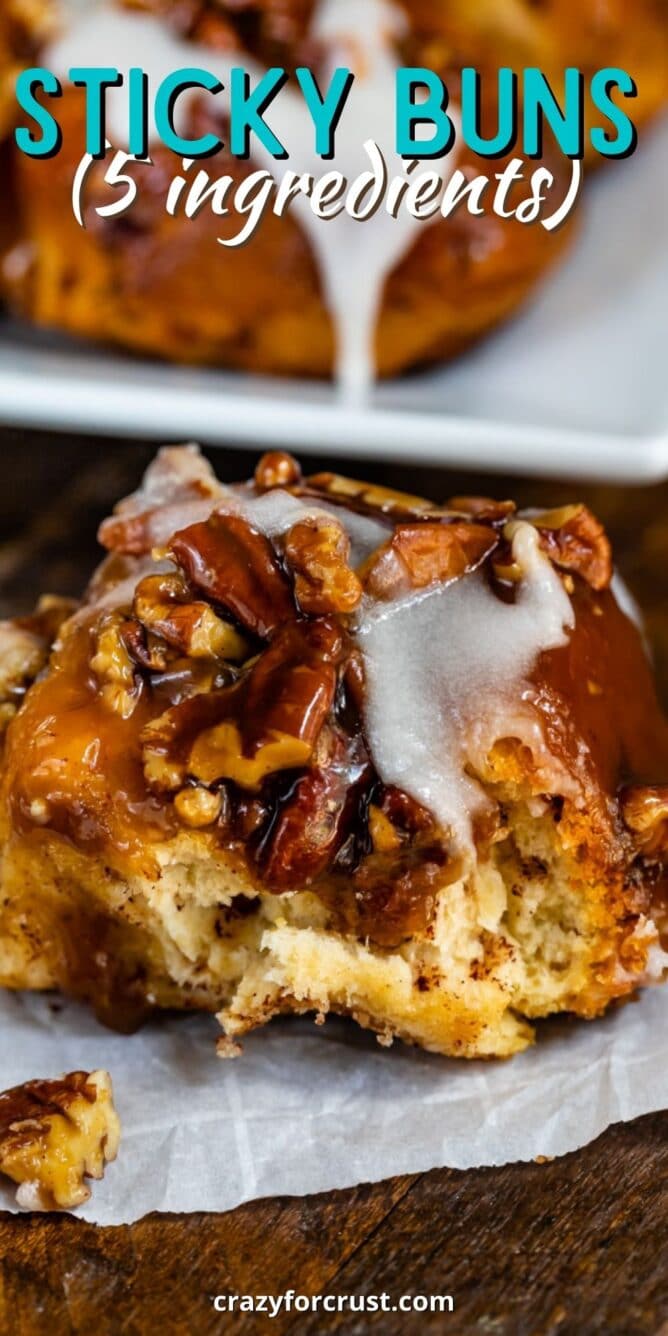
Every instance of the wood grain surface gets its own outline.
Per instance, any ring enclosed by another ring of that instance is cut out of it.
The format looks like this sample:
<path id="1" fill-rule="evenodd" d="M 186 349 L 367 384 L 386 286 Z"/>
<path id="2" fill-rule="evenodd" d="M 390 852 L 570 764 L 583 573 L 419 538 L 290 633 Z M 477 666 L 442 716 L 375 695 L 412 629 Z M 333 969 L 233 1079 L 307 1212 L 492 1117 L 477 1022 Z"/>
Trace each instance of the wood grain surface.
<path id="1" fill-rule="evenodd" d="M 446 1170 L 309 1198 L 254 1202 L 226 1215 L 151 1216 L 133 1226 L 102 1230 L 68 1217 L 0 1216 L 0 1333 L 4 1336 L 172 1333 L 297 1333 L 301 1335 L 440 1332 L 486 1336 L 668 1336 L 668 1114 L 658 1114 L 610 1129 L 590 1147 L 554 1162 L 461 1172 Z M 27 611 L 41 590 L 76 594 L 96 558 L 95 529 L 111 503 L 135 484 L 152 450 L 143 444 L 0 432 L 0 615 Z M 440 499 L 464 489 L 518 497 L 523 504 L 551 505 L 582 498 L 594 508 L 613 535 L 620 569 L 645 611 L 664 699 L 668 704 L 668 486 L 625 489 L 454 475 L 439 471 L 365 466 L 365 476 Z M 216 1294 L 281 1294 L 290 1289 L 305 1295 L 388 1295 L 392 1305 L 403 1295 L 452 1295 L 453 1314 L 285 1314 L 274 1320 L 261 1315 L 217 1315 L 212 1300 Z M 220 474 L 230 479 L 248 475 L 253 456 L 235 452 L 214 452 Z"/>

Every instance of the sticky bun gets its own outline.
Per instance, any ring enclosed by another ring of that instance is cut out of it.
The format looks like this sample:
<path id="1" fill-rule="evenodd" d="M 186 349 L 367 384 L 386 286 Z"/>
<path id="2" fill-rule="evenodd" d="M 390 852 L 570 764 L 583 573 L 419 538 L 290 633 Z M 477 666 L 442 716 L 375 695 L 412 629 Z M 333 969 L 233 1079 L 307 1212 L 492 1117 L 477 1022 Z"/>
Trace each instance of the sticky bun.
<path id="1" fill-rule="evenodd" d="M 0 1172 L 18 1184 L 17 1199 L 19 1206 L 33 1211 L 70 1210 L 85 1203 L 91 1197 L 87 1179 L 102 1179 L 106 1165 L 116 1158 L 120 1140 L 120 1123 L 114 1106 L 111 1081 L 107 1072 L 100 1070 L 89 1074 L 79 1070 L 55 1080 L 33 1080 L 0 1094 Z"/>
<path id="2" fill-rule="evenodd" d="M 314 230 L 308 205 L 299 200 L 281 219 L 268 211 L 249 242 L 235 250 L 218 243 L 238 234 L 238 219 L 200 208 L 195 217 L 167 214 L 164 200 L 181 161 L 156 144 L 151 146 L 153 164 L 132 168 L 140 193 L 130 211 L 115 218 L 98 216 L 95 209 L 112 198 L 99 162 L 88 175 L 84 232 L 72 217 L 72 183 L 86 138 L 83 96 L 69 89 L 59 105 L 64 147 L 49 163 L 14 155 L 17 205 L 13 236 L 5 247 L 2 284 L 8 306 L 38 324 L 170 360 L 289 375 L 328 377 L 354 355 L 354 331 L 369 324 L 360 358 L 382 377 L 455 355 L 515 312 L 560 254 L 572 231 L 569 225 L 551 232 L 490 211 L 475 217 L 463 207 L 451 216 L 397 231 L 381 226 L 381 211 L 351 235 L 331 222 Z M 618 0 L 555 0 L 551 3 L 419 4 L 387 6 L 383 1 L 241 0 L 135 0 L 114 12 L 117 29 L 88 27 L 88 47 L 77 34 L 44 57 L 66 72 L 73 57 L 91 64 L 114 44 L 150 69 L 169 34 L 172 66 L 232 57 L 282 67 L 345 60 L 369 86 L 387 124 L 394 96 L 394 70 L 401 62 L 433 68 L 446 78 L 456 107 L 459 69 L 474 64 L 485 74 L 483 121 L 493 127 L 497 113 L 495 75 L 500 65 L 541 67 L 557 83 L 565 65 L 597 68 L 605 63 L 630 68 L 642 94 L 631 107 L 636 121 L 653 113 L 665 101 L 668 36 L 662 4 L 642 0 L 630 25 Z M 186 111 L 191 134 L 225 132 L 223 114 L 207 99 Z M 236 189 L 263 161 L 242 162 L 223 152 L 216 157 L 212 181 L 228 176 Z M 555 201 L 566 197 L 572 166 L 546 137 L 544 161 L 555 177 Z M 459 146 L 451 164 L 469 180 L 490 173 L 490 163 Z M 349 178 L 368 165 L 355 139 L 354 172 L 346 171 L 347 153 L 337 165 Z M 511 210 L 527 197 L 527 183 L 514 183 L 505 205 Z M 291 140 L 289 168 L 304 172 Z M 351 256 L 358 257 L 358 272 L 351 276 Z M 491 173 L 503 172 L 512 154 Z M 368 250 L 359 258 L 362 236 Z"/>
<path id="3" fill-rule="evenodd" d="M 639 627 L 613 569 L 609 541 L 595 517 L 579 503 L 551 512 L 518 512 L 512 502 L 457 496 L 441 506 L 327 473 L 305 478 L 290 455 L 266 455 L 248 485 L 223 486 L 194 447 L 162 450 L 137 491 L 100 528 L 106 556 L 75 611 L 48 603 L 32 622 L 5 625 L 0 658 L 5 731 L 1 809 L 0 984 L 13 989 L 59 989 L 90 1002 L 104 1022 L 130 1029 L 156 1008 L 199 1009 L 218 1013 L 227 1053 L 244 1034 L 280 1013 L 347 1014 L 387 1042 L 395 1036 L 446 1055 L 508 1056 L 532 1042 L 534 1020 L 561 1011 L 590 1019 L 663 974 L 668 834 L 668 736 Z"/>

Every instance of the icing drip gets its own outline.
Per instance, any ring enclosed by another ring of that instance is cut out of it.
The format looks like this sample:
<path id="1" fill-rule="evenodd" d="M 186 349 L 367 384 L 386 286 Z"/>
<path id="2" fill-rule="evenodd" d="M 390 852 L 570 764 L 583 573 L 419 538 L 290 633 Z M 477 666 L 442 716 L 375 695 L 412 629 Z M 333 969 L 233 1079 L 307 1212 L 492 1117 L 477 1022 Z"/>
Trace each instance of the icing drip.
<path id="1" fill-rule="evenodd" d="M 350 561 L 353 566 L 359 566 L 391 533 L 391 527 L 370 517 L 358 514 L 348 509 L 323 502 L 313 503 L 307 502 L 281 489 L 275 489 L 260 497 L 246 496 L 238 492 L 234 492 L 233 508 L 247 519 L 250 524 L 270 539 L 285 535 L 293 525 L 311 519 L 337 519 L 347 533 L 351 543 Z M 226 503 L 215 507 L 219 510 L 229 508 Z"/>
<path id="2" fill-rule="evenodd" d="M 292 208 L 308 236 L 320 270 L 323 293 L 335 326 L 337 349 L 337 380 L 346 399 L 363 400 L 374 379 L 374 337 L 386 281 L 415 238 L 421 224 L 402 210 L 395 220 L 381 207 L 371 219 L 358 223 L 344 212 L 328 221 L 315 216 L 306 196 L 296 196 Z M 319 0 L 311 34 L 325 50 L 324 86 L 337 66 L 349 67 L 357 75 L 336 134 L 336 156 L 327 166 L 351 180 L 370 167 L 363 143 L 373 139 L 384 154 L 390 177 L 405 170 L 405 163 L 394 152 L 393 104 L 396 61 L 393 43 L 405 24 L 404 16 L 385 0 Z M 93 12 L 73 21 L 69 31 L 45 55 L 46 64 L 64 79 L 72 66 L 106 63 L 125 73 L 132 66 L 144 67 L 154 88 L 173 70 L 191 65 L 207 68 L 228 88 L 230 67 L 242 63 L 254 81 L 262 76 L 262 68 L 246 55 L 227 56 L 215 49 L 178 39 L 168 26 L 149 16 L 111 9 L 105 0 Z M 288 149 L 290 170 L 318 178 L 326 165 L 314 153 L 314 128 L 302 97 L 287 87 L 283 89 L 267 115 L 273 129 Z M 115 145 L 128 145 L 127 95 L 123 89 L 107 91 L 108 133 Z M 258 141 L 253 142 L 253 160 L 276 175 L 277 163 Z M 177 129 L 184 132 L 188 108 L 188 94 L 178 102 Z M 217 105 L 226 110 L 226 93 L 217 95 Z"/>
<path id="3" fill-rule="evenodd" d="M 375 765 L 383 782 L 400 787 L 429 809 L 465 849 L 472 846 L 471 818 L 486 804 L 482 788 L 466 772 L 467 761 L 484 757 L 497 738 L 518 737 L 536 753 L 543 749 L 542 734 L 522 683 L 541 652 L 564 644 L 574 623 L 574 611 L 559 577 L 539 548 L 537 532 L 527 523 L 518 523 L 513 542 L 513 555 L 523 573 L 515 604 L 505 604 L 490 590 L 481 571 L 389 605 L 368 605 L 360 617 L 356 635 L 366 664 L 366 731 Z"/>

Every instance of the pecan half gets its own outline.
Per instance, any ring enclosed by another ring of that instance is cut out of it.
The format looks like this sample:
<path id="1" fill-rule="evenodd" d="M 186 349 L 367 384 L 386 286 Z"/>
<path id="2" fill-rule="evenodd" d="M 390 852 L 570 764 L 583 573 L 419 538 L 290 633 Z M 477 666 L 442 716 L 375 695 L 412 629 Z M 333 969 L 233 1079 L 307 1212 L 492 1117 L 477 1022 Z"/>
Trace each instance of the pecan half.
<path id="1" fill-rule="evenodd" d="M 158 635 L 171 646 L 192 658 L 221 658 L 232 661 L 242 661 L 249 652 L 248 642 L 228 623 L 219 618 L 207 602 L 193 600 L 189 585 L 181 573 L 161 574 L 145 577 L 136 588 L 133 610 L 135 616 L 146 630 Z"/>
<path id="2" fill-rule="evenodd" d="M 611 545 L 601 524 L 585 505 L 576 504 L 527 518 L 538 530 L 542 548 L 559 568 L 579 574 L 596 591 L 606 589 L 612 580 L 613 568 Z"/>
<path id="3" fill-rule="evenodd" d="M 370 558 L 361 572 L 366 591 L 381 601 L 396 598 L 413 590 L 426 588 L 432 584 L 454 580 L 475 569 L 496 547 L 498 540 L 497 534 L 492 528 L 466 522 L 444 523 L 426 521 L 398 525 L 391 539 Z"/>
<path id="4" fill-rule="evenodd" d="M 324 729 L 328 737 L 318 749 L 320 763 L 296 781 L 291 787 L 270 827 L 264 847 L 260 848 L 258 856 L 263 878 L 269 886 L 278 891 L 291 891 L 311 884 L 329 867 L 346 839 L 357 812 L 357 793 L 370 779 L 372 770 L 361 738 L 350 738 L 336 730 Z"/>
<path id="5" fill-rule="evenodd" d="M 144 728 L 141 736 L 145 777 L 150 787 L 159 791 L 180 790 L 189 776 L 207 786 L 226 779 L 254 792 L 269 774 L 308 765 L 321 730 L 333 704 L 337 681 L 337 667 L 344 651 L 343 637 L 334 624 L 323 620 L 308 623 L 288 622 L 277 634 L 271 645 L 258 656 L 234 685 L 180 702 Z"/>
<path id="6" fill-rule="evenodd" d="M 318 615 L 333 613 L 345 614 L 353 611 L 359 604 L 363 591 L 361 582 L 349 564 L 350 540 L 340 523 L 333 519 L 311 519 L 295 524 L 285 538 L 285 557 L 294 577 L 295 596 L 300 607 L 305 613 Z"/>
<path id="7" fill-rule="evenodd" d="M 173 536 L 169 548 L 170 554 L 196 588 L 228 610 L 247 630 L 267 640 L 281 623 L 294 616 L 295 609 L 291 591 L 270 542 L 244 519 L 236 515 L 215 513 L 206 522 L 191 526 Z"/>
<path id="8" fill-rule="evenodd" d="M 652 786 L 636 786 L 624 790 L 621 797 L 622 813 L 625 824 L 630 829 L 641 852 L 648 857 L 659 858 L 668 853 L 668 787 Z"/>
<path id="9" fill-rule="evenodd" d="M 73 1209 L 88 1200 L 91 1192 L 84 1178 L 102 1179 L 106 1163 L 116 1158 L 120 1140 L 120 1123 L 114 1107 L 111 1080 L 105 1071 L 76 1072 L 53 1081 L 31 1081 L 0 1095 L 0 1171 L 18 1184 L 17 1201 L 24 1208 L 34 1210 Z"/>
<path id="10" fill-rule="evenodd" d="M 255 470 L 254 479 L 257 489 L 263 491 L 296 486 L 301 480 L 301 469 L 296 459 L 286 451 L 266 452 L 261 458 Z"/>

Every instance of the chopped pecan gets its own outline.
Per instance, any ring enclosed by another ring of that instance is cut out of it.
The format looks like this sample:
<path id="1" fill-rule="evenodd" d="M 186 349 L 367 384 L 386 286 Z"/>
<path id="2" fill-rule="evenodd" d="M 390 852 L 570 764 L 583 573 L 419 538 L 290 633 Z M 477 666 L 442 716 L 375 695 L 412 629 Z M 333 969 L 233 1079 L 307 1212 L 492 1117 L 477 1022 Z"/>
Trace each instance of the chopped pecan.
<path id="1" fill-rule="evenodd" d="M 271 490 L 277 488 L 286 488 L 296 486 L 301 480 L 301 470 L 299 464 L 289 453 L 281 451 L 265 453 L 261 458 L 256 468 L 254 478 L 256 487 L 261 491 Z"/>
<path id="2" fill-rule="evenodd" d="M 401 847 L 401 837 L 398 831 L 381 807 L 371 804 L 369 808 L 369 831 L 374 852 L 379 853 L 390 853 Z"/>
<path id="3" fill-rule="evenodd" d="M 91 1194 L 84 1178 L 102 1179 L 106 1163 L 115 1159 L 120 1141 L 120 1124 L 114 1107 L 111 1080 L 105 1071 L 75 1072 L 58 1080 L 28 1082 L 0 1095 L 0 1171 L 18 1184 L 17 1201 L 24 1208 L 34 1210 L 73 1209 L 88 1200 Z"/>
<path id="4" fill-rule="evenodd" d="M 175 809 L 181 821 L 186 825 L 195 829 L 204 828 L 213 824 L 221 814 L 222 806 L 222 798 L 220 793 L 215 793 L 198 785 L 185 788 L 178 793 L 174 800 Z"/>
<path id="5" fill-rule="evenodd" d="M 425 521 L 398 525 L 391 539 L 374 553 L 361 572 L 366 590 L 377 599 L 388 600 L 432 584 L 454 580 L 475 569 L 493 551 L 499 539 L 492 528 L 466 522 L 444 523 Z"/>
<path id="6" fill-rule="evenodd" d="M 266 640 L 287 619 L 294 617 L 294 604 L 290 588 L 270 542 L 244 519 L 236 515 L 215 513 L 207 522 L 194 525 L 176 534 L 170 544 L 170 553 L 195 587 L 224 607 L 250 632 Z"/>
<path id="7" fill-rule="evenodd" d="M 228 717 L 199 735 L 191 750 L 188 762 L 188 773 L 207 785 L 228 778 L 250 791 L 257 789 L 268 774 L 303 767 L 310 761 L 321 730 L 333 704 L 337 681 L 336 663 L 343 650 L 342 636 L 333 624 L 319 621 L 308 624 L 289 623 L 278 632 L 271 646 L 258 658 L 245 678 L 227 692 Z"/>
<path id="8" fill-rule="evenodd" d="M 187 778 L 187 763 L 192 746 L 199 735 L 227 716 L 231 708 L 227 690 L 198 694 L 181 701 L 147 724 L 142 731 L 140 738 L 146 783 L 151 790 L 159 792 L 173 792 L 182 788 Z"/>
<path id="9" fill-rule="evenodd" d="M 658 858 L 668 854 L 668 787 L 652 786 L 636 786 L 625 789 L 621 797 L 622 813 L 625 824 L 632 831 L 639 849 L 645 856 Z"/>
<path id="10" fill-rule="evenodd" d="M 311 884 L 330 866 L 345 840 L 356 815 L 358 791 L 370 780 L 371 770 L 366 751 L 360 738 L 352 738 L 332 729 L 318 759 L 320 764 L 311 769 L 291 786 L 258 852 L 258 858 L 263 877 L 269 886 L 278 891 L 294 890 Z"/>
<path id="11" fill-rule="evenodd" d="M 134 664 L 122 635 L 123 618 L 119 614 L 111 613 L 104 616 L 95 631 L 95 651 L 91 659 L 90 666 L 99 683 L 101 696 L 106 706 L 124 719 L 131 717 L 137 705 L 141 689 L 141 683 L 137 676 Z"/>
<path id="12" fill-rule="evenodd" d="M 168 646 L 156 637 L 148 634 L 144 626 L 138 620 L 129 620 L 122 623 L 121 632 L 123 641 L 131 657 L 138 666 L 148 672 L 155 673 L 164 673 L 167 667 L 168 659 Z"/>
<path id="13" fill-rule="evenodd" d="M 369 939 L 380 946 L 395 948 L 414 932 L 425 933 L 434 916 L 439 891 L 455 877 L 448 865 L 447 853 L 440 844 L 427 842 L 401 846 L 386 853 L 372 852 L 355 871 L 352 878 L 353 904 L 348 906 L 349 928 L 356 936 Z"/>
<path id="14" fill-rule="evenodd" d="M 180 702 L 145 727 L 141 736 L 145 775 L 149 787 L 167 792 L 182 788 L 188 776 L 208 786 L 226 778 L 254 792 L 268 774 L 308 765 L 334 699 L 337 681 L 337 666 L 344 649 L 343 637 L 334 624 L 323 619 L 309 623 L 287 622 L 267 649 L 251 663 L 236 684 Z"/>
<path id="15" fill-rule="evenodd" d="M 193 600 L 189 585 L 180 572 L 147 576 L 136 588 L 133 611 L 135 616 L 147 630 L 161 637 L 171 646 L 192 658 L 221 658 L 233 661 L 242 661 L 248 654 L 248 642 L 228 623 L 219 618 L 207 603 Z"/>
<path id="16" fill-rule="evenodd" d="M 241 787 L 253 791 L 258 789 L 267 776 L 285 770 L 299 769 L 307 765 L 311 757 L 312 747 L 308 740 L 277 731 L 260 744 L 252 757 L 244 755 L 244 741 L 241 727 L 235 720 L 227 720 L 202 735 L 193 746 L 188 766 L 188 772 L 205 783 L 213 783 L 222 778 L 232 780 Z"/>
<path id="17" fill-rule="evenodd" d="M 611 582 L 613 571 L 611 546 L 603 527 L 593 514 L 581 503 L 552 511 L 528 517 L 539 533 L 542 548 L 559 568 L 580 574 L 594 590 L 600 591 L 607 588 Z"/>
<path id="18" fill-rule="evenodd" d="M 350 541 L 345 531 L 336 519 L 311 519 L 295 524 L 285 538 L 285 557 L 294 577 L 296 598 L 301 610 L 308 614 L 351 613 L 360 602 L 363 591 L 361 582 L 349 565 Z"/>
<path id="19" fill-rule="evenodd" d="M 502 523 L 515 513 L 516 507 L 512 500 L 498 501 L 490 498 L 477 496 L 455 496 L 447 502 L 448 507 L 462 515 L 468 515 L 479 523 L 488 524 Z"/>
<path id="20" fill-rule="evenodd" d="M 339 502 L 358 503 L 362 508 L 390 515 L 418 515 L 435 511 L 433 504 L 423 498 L 359 481 L 329 472 L 323 472 L 306 479 L 305 493 L 317 496 L 325 496 Z"/>
<path id="21" fill-rule="evenodd" d="M 2 621 L 0 625 L 0 703 L 9 706 L 13 709 L 17 708 L 27 688 L 43 668 L 48 658 L 49 646 L 41 637 L 22 627 L 17 621 Z"/>

